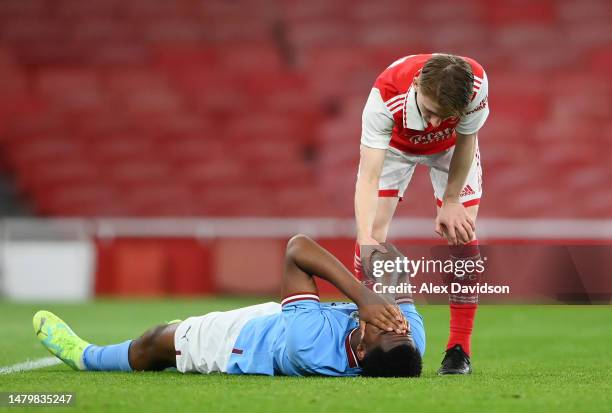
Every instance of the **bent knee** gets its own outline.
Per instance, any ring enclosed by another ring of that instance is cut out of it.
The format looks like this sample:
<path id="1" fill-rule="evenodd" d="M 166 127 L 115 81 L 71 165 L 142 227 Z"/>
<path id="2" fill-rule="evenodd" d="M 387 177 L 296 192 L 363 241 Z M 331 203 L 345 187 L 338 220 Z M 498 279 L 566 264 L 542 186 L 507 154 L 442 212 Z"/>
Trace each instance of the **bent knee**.
<path id="1" fill-rule="evenodd" d="M 297 234 L 290 239 L 287 243 L 286 251 L 289 258 L 293 254 L 304 248 L 308 245 L 313 243 L 313 240 L 309 237 L 303 234 Z"/>
<path id="2" fill-rule="evenodd" d="M 472 205 L 468 207 L 466 207 L 466 211 L 469 217 L 475 222 L 477 218 L 479 207 L 479 206 L 477 203 L 476 205 Z"/>

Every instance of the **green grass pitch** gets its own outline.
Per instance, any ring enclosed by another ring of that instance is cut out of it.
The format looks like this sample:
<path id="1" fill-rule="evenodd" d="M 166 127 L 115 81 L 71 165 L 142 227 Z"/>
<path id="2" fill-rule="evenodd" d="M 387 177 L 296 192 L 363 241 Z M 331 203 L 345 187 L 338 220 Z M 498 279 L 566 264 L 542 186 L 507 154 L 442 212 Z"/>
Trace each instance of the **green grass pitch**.
<path id="1" fill-rule="evenodd" d="M 428 343 L 423 376 L 415 379 L 307 378 L 209 375 L 183 375 L 177 372 L 141 373 L 74 372 L 64 365 L 0 376 L 0 391 L 31 392 L 75 392 L 78 411 L 129 411 L 278 412 L 338 412 L 342 411 L 395 412 L 553 412 L 612 411 L 612 308 L 608 306 L 481 306 L 477 316 L 473 350 L 474 374 L 464 377 L 438 377 L 435 373 L 441 360 L 448 329 L 448 310 L 446 306 L 420 305 L 419 309 L 425 319 Z M 84 304 L 55 304 L 43 305 L 0 302 L 0 367 L 50 355 L 37 341 L 31 328 L 31 317 L 36 310 L 43 308 L 56 312 L 84 338 L 98 344 L 109 344 L 137 336 L 150 326 L 174 319 L 256 303 L 253 299 L 218 298 L 197 300 L 100 301 Z M 19 410 L 41 411 L 40 407 Z"/>

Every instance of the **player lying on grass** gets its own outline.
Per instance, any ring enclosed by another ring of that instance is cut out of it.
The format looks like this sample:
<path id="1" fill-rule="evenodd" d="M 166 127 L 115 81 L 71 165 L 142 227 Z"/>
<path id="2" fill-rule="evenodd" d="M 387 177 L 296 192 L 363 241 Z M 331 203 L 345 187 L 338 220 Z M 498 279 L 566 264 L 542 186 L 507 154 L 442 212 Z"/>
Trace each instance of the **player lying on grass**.
<path id="1" fill-rule="evenodd" d="M 152 328 L 137 339 L 109 346 L 92 345 L 80 338 L 58 317 L 46 310 L 35 313 L 33 324 L 37 337 L 48 350 L 75 370 L 116 371 L 152 371 L 175 367 L 181 372 L 280 375 L 366 376 L 408 377 L 420 375 L 425 344 L 423 321 L 409 296 L 393 297 L 395 304 L 390 298 L 377 295 L 360 282 L 332 255 L 308 237 L 299 234 L 288 241 L 282 284 L 282 303 L 267 303 L 225 312 L 216 312 Z M 314 276 L 329 281 L 355 303 L 320 303 Z M 389 245 L 391 253 L 400 253 Z"/>

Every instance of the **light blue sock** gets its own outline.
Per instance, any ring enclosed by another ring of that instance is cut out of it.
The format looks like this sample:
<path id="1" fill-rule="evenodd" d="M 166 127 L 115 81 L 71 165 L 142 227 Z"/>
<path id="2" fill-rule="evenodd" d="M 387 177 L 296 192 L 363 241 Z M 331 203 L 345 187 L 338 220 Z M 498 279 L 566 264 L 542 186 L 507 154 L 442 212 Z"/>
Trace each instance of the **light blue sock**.
<path id="1" fill-rule="evenodd" d="M 83 361 L 87 370 L 100 371 L 132 371 L 128 357 L 129 348 L 133 340 L 128 340 L 119 344 L 104 346 L 89 345 L 85 350 L 83 354 Z"/>

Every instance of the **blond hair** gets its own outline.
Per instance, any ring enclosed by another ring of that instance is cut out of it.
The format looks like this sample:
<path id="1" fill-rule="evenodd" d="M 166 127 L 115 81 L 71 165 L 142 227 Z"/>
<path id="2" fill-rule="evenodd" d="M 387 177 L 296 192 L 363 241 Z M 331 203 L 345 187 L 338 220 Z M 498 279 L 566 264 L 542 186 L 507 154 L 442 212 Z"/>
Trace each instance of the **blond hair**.
<path id="1" fill-rule="evenodd" d="M 459 117 L 464 115 L 469 104 L 473 93 L 473 83 L 474 79 L 471 67 L 465 60 L 457 56 L 446 54 L 435 54 L 426 62 L 419 76 L 419 85 L 421 92 L 436 101 L 442 109 L 443 113 L 439 114 L 445 117 L 455 116 Z"/>

